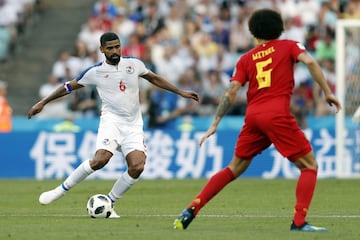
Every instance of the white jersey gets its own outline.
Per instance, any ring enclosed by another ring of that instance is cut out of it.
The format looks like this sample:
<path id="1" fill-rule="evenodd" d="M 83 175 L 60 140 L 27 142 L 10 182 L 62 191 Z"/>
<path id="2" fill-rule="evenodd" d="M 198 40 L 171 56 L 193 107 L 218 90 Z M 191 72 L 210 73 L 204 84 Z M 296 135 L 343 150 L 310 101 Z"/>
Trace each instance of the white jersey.
<path id="1" fill-rule="evenodd" d="M 115 66 L 108 64 L 104 61 L 100 63 L 90 67 L 81 73 L 77 79 L 78 83 L 82 85 L 96 85 L 98 93 L 102 101 L 101 114 L 102 117 L 110 117 L 121 124 L 132 125 L 143 125 L 143 122 L 139 98 L 139 77 L 148 73 L 149 71 L 145 66 L 143 62 L 138 59 L 134 58 L 121 57 L 119 64 Z"/>

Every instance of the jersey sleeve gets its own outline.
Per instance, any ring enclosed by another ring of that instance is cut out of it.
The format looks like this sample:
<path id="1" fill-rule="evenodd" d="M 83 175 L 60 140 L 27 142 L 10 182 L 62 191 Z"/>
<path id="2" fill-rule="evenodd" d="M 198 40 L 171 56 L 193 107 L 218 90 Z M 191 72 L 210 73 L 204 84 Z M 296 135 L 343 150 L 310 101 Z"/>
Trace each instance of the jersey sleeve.
<path id="1" fill-rule="evenodd" d="M 95 77 L 96 73 L 95 68 L 101 65 L 103 63 L 100 63 L 89 67 L 80 73 L 76 80 L 79 84 L 87 85 L 91 84 L 95 84 L 96 77 L 95 79 Z"/>
<path id="2" fill-rule="evenodd" d="M 150 71 L 141 60 L 137 59 L 134 58 L 134 60 L 138 70 L 138 74 L 140 77 L 147 74 Z"/>
<path id="3" fill-rule="evenodd" d="M 291 49 L 291 54 L 293 58 L 294 62 L 297 62 L 298 57 L 301 53 L 306 52 L 306 50 L 305 46 L 301 43 L 293 41 L 293 43 Z"/>
<path id="4" fill-rule="evenodd" d="M 244 55 L 241 57 L 240 57 L 235 66 L 234 71 L 233 69 L 233 74 L 230 80 L 231 81 L 237 81 L 241 83 L 242 85 L 246 85 L 245 84 L 247 80 L 245 73 L 245 62 L 246 60 L 244 56 L 246 56 Z"/>

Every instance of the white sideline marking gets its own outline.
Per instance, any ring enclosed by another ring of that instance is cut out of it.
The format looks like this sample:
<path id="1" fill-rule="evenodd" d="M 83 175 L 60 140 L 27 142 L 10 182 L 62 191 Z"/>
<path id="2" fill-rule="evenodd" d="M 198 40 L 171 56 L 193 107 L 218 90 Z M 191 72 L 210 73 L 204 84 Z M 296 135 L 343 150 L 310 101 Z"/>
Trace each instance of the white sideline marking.
<path id="1" fill-rule="evenodd" d="M 199 218 L 288 218 L 293 216 L 291 215 L 258 215 L 254 214 L 234 215 L 220 215 L 204 214 L 200 214 L 196 217 Z M 13 214 L 6 214 L 2 213 L 1 212 L 0 217 L 72 217 L 70 218 L 77 217 L 85 217 L 89 216 L 85 214 L 81 215 L 56 214 L 17 214 L 11 213 Z M 164 217 L 176 217 L 179 215 L 165 214 L 127 214 L 125 215 L 120 215 L 123 217 L 145 217 L 150 218 L 155 217 L 159 218 Z M 360 218 L 360 215 L 309 215 L 309 217 L 314 218 Z"/>

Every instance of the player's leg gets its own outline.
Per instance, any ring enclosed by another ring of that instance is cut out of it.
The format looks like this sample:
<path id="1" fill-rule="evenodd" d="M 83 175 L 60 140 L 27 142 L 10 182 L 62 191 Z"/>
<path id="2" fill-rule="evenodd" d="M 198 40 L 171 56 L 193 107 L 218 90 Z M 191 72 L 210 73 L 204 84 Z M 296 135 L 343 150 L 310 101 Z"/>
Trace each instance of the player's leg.
<path id="1" fill-rule="evenodd" d="M 268 127 L 267 133 L 276 148 L 282 155 L 287 157 L 291 161 L 299 168 L 300 174 L 296 188 L 296 195 L 295 212 L 292 225 L 291 223 L 291 230 L 308 231 L 322 231 L 327 229 L 322 228 L 318 228 L 306 223 L 306 217 L 315 189 L 317 178 L 317 165 L 312 148 L 303 131 L 299 127 L 293 116 L 289 115 L 284 116 L 271 119 L 271 126 Z"/>
<path id="2" fill-rule="evenodd" d="M 117 180 L 114 184 L 111 190 L 108 195 L 113 203 L 123 196 L 137 181 L 143 171 L 146 160 L 146 148 L 144 144 L 144 135 L 141 127 L 129 126 L 120 130 L 122 136 L 127 136 L 121 141 L 122 143 L 120 150 L 124 154 L 125 158 L 128 168 Z M 120 217 L 114 211 L 110 218 Z"/>
<path id="3" fill-rule="evenodd" d="M 253 157 L 269 146 L 271 144 L 267 137 L 262 134 L 262 132 L 257 130 L 251 118 L 246 118 L 251 120 L 250 121 L 246 121 L 237 140 L 234 155 L 229 165 L 212 176 L 201 191 L 182 213 L 178 217 L 174 222 L 174 229 L 186 229 L 193 219 L 204 205 L 209 201 L 227 185 L 246 171 L 251 162 Z"/>
<path id="4" fill-rule="evenodd" d="M 251 160 L 239 159 L 238 157 L 234 156 L 230 164 L 225 168 L 221 170 L 211 177 L 201 191 L 195 198 L 192 203 L 187 207 L 193 209 L 195 217 L 200 210 L 200 209 L 218 193 L 229 183 L 241 175 L 247 169 L 251 162 Z"/>
<path id="5" fill-rule="evenodd" d="M 96 152 L 94 158 L 90 160 L 82 162 L 68 177 L 61 185 L 54 189 L 47 192 L 42 193 L 39 198 L 39 202 L 42 204 L 48 204 L 61 197 L 69 190 L 84 179 L 95 171 L 101 168 L 106 165 L 118 147 L 118 142 L 114 139 L 118 139 L 119 133 L 116 123 L 106 120 L 108 119 L 101 118 L 98 131 L 96 145 Z"/>
<path id="6" fill-rule="evenodd" d="M 115 183 L 109 194 L 109 196 L 113 202 L 114 202 L 123 196 L 131 187 L 138 179 L 142 172 L 143 172 L 146 158 L 146 156 L 144 152 L 139 150 L 135 150 L 131 152 L 126 156 L 126 161 L 128 166 L 128 170 L 121 175 Z"/>
<path id="7" fill-rule="evenodd" d="M 202 207 L 203 207 L 215 196 L 228 184 L 241 175 L 247 169 L 251 162 L 251 159 L 241 159 L 235 156 L 234 156 L 230 164 L 225 168 L 221 170 L 211 177 L 200 192 L 190 204 L 178 217 L 174 222 L 174 229 L 186 229 L 198 213 Z"/>
<path id="8" fill-rule="evenodd" d="M 128 170 L 126 171 L 117 179 L 108 195 L 111 200 L 113 204 L 127 192 L 137 181 L 142 172 L 143 172 L 146 158 L 146 156 L 144 152 L 137 150 L 130 152 L 126 157 L 126 161 L 128 166 Z M 120 215 L 117 214 L 114 209 L 113 210 L 109 218 L 120 218 Z"/>
<path id="9" fill-rule="evenodd" d="M 293 231 L 314 231 L 318 232 L 327 230 L 326 228 L 318 227 L 313 226 L 306 222 L 306 218 L 313 196 L 315 189 L 317 178 L 317 165 L 313 151 L 310 152 L 301 157 L 294 161 L 294 164 L 298 167 L 300 171 L 300 175 L 297 183 L 296 190 L 296 198 L 295 211 L 292 223 L 290 229 Z"/>
<path id="10" fill-rule="evenodd" d="M 113 154 L 107 150 L 99 149 L 92 160 L 88 160 L 83 162 L 67 177 L 63 183 L 54 189 L 46 192 L 42 193 L 39 198 L 39 202 L 44 205 L 49 204 L 63 196 L 69 190 L 82 181 L 96 170 L 100 169 L 106 165 L 112 156 Z"/>

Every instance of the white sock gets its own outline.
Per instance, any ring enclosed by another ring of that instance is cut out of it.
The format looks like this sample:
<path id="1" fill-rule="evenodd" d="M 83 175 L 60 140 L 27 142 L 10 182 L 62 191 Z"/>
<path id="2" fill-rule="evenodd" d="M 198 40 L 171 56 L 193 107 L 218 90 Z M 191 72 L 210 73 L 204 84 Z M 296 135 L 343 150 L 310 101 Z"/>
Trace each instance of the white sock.
<path id="1" fill-rule="evenodd" d="M 127 171 L 125 172 L 124 172 L 114 184 L 112 189 L 108 195 L 113 202 L 114 202 L 120 198 L 121 198 L 124 193 L 129 189 L 131 188 L 131 186 L 139 179 L 135 179 L 130 176 L 129 175 Z"/>
<path id="2" fill-rule="evenodd" d="M 65 191 L 67 191 L 83 180 L 92 173 L 95 171 L 90 167 L 90 160 L 88 160 L 81 163 L 66 179 L 60 187 Z"/>

